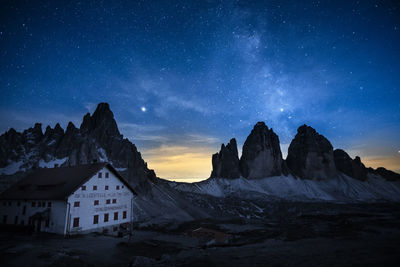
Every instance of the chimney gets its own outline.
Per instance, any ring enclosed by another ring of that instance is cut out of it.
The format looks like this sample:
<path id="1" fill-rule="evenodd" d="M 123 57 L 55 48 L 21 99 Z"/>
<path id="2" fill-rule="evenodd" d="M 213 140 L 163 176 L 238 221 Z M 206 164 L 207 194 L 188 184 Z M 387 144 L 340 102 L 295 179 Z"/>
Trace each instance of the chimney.
<path id="1" fill-rule="evenodd" d="M 57 168 L 59 165 L 60 164 L 54 164 L 54 168 Z"/>

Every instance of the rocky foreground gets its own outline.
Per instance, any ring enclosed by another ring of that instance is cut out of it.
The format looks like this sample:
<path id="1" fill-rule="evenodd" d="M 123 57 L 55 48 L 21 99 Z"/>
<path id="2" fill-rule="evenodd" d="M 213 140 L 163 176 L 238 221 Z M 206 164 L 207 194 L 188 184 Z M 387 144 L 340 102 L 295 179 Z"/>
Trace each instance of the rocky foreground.
<path id="1" fill-rule="evenodd" d="M 30 266 L 227 266 L 300 266 L 397 266 L 400 261 L 400 209 L 398 205 L 390 204 L 339 204 L 325 203 L 281 202 L 269 206 L 265 213 L 264 220 L 251 220 L 243 218 L 229 219 L 208 219 L 161 227 L 157 225 L 138 226 L 131 237 L 126 236 L 121 238 L 98 235 L 79 236 L 66 239 L 52 235 L 32 235 L 0 232 L 0 256 L 2 260 L 2 266 L 24 266 L 28 257 Z M 229 236 L 228 242 L 220 244 L 213 242 L 212 238 L 194 236 L 189 233 L 200 227 L 214 230 Z"/>

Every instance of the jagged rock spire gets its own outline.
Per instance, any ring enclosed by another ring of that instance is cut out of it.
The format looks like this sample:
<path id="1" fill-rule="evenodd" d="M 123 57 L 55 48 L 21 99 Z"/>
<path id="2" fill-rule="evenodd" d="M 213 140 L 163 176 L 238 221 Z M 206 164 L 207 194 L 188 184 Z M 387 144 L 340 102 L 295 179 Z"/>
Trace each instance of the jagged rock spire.
<path id="1" fill-rule="evenodd" d="M 344 151 L 341 149 L 338 149 L 334 150 L 334 159 L 336 167 L 338 170 L 351 177 L 363 181 L 367 179 L 367 170 L 364 165 L 361 161 L 360 157 L 356 156 L 354 160 Z"/>
<path id="2" fill-rule="evenodd" d="M 274 132 L 272 128 L 270 129 L 266 126 L 264 122 L 258 122 L 254 127 L 250 134 L 247 138 L 243 146 L 242 155 L 240 159 L 240 169 L 243 177 L 253 179 L 274 176 L 278 176 L 283 174 L 287 175 L 287 169 L 283 160 L 279 142 L 279 138 Z"/>
<path id="3" fill-rule="evenodd" d="M 323 136 L 316 132 L 316 130 L 309 126 L 304 125 L 298 128 L 297 133 L 295 137 L 290 144 L 286 161 L 289 168 L 294 175 L 304 179 L 310 179 L 321 180 L 335 177 L 337 175 L 337 171 L 335 165 L 333 153 L 333 148 L 330 142 Z"/>
<path id="4" fill-rule="evenodd" d="M 210 178 L 222 177 L 223 178 L 240 178 L 239 161 L 238 155 L 237 144 L 235 138 L 232 138 L 229 143 L 225 146 L 223 143 L 219 153 L 213 154 L 212 159 L 212 163 L 213 169 Z"/>

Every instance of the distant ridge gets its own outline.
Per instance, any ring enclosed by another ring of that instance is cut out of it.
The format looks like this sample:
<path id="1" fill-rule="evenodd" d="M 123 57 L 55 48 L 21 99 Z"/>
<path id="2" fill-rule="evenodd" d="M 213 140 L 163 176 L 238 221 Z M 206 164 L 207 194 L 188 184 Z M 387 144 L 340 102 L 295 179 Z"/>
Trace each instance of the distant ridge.
<path id="1" fill-rule="evenodd" d="M 243 145 L 241 158 L 238 160 L 237 151 L 237 145 L 234 137 L 226 146 L 222 143 L 220 152 L 213 155 L 212 160 L 213 169 L 211 173 L 211 178 L 236 178 L 243 177 L 249 179 L 258 179 L 276 176 L 286 176 L 290 174 L 301 179 L 318 180 L 325 180 L 338 178 L 341 173 L 358 180 L 365 181 L 371 175 L 378 175 L 388 181 L 400 181 L 400 174 L 394 172 L 381 167 L 376 169 L 366 168 L 358 156 L 353 159 L 342 149 L 338 149 L 334 150 L 329 140 L 309 126 L 303 125 L 298 128 L 297 133 L 289 146 L 287 159 L 283 161 L 278 137 L 273 130 L 268 128 L 264 122 L 257 122 Z"/>

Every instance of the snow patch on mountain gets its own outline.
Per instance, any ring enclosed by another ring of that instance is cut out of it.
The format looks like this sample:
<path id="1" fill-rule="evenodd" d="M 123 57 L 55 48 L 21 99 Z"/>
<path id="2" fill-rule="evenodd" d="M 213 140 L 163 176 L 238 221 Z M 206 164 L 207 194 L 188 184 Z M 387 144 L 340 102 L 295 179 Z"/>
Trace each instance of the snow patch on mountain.
<path id="1" fill-rule="evenodd" d="M 400 182 L 389 182 L 378 176 L 370 175 L 367 180 L 363 182 L 349 177 L 341 173 L 337 178 L 333 179 L 316 181 L 316 180 L 299 179 L 292 176 L 279 176 L 264 178 L 256 180 L 251 180 L 243 178 L 233 179 L 213 178 L 200 182 L 192 184 L 182 183 L 176 183 L 171 185 L 176 189 L 182 191 L 210 195 L 216 197 L 225 197 L 234 194 L 239 194 L 251 198 L 254 193 L 276 198 L 297 201 L 323 201 L 346 202 L 352 202 L 356 201 L 369 202 L 385 200 L 386 201 L 400 201 Z"/>
<path id="2" fill-rule="evenodd" d="M 67 161 L 68 157 L 64 157 L 66 158 L 59 159 L 55 159 L 47 162 L 42 159 L 39 162 L 39 167 L 44 168 L 52 168 L 57 164 L 59 166 L 60 166 Z"/>
<path id="3" fill-rule="evenodd" d="M 23 161 L 20 161 L 16 162 L 12 162 L 8 165 L 2 168 L 0 168 L 0 175 L 4 175 L 3 174 L 7 175 L 11 175 L 17 173 L 17 172 L 22 170 L 21 167 L 24 163 Z"/>

